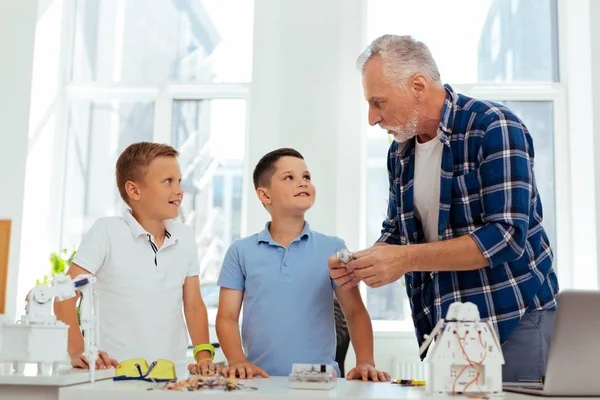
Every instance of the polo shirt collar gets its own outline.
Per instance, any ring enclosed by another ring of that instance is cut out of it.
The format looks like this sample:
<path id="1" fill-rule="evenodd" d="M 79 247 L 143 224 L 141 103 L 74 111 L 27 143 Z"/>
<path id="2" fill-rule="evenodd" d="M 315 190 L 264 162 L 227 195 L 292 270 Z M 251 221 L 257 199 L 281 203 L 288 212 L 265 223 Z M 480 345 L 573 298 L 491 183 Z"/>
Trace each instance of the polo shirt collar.
<path id="1" fill-rule="evenodd" d="M 264 242 L 273 245 L 277 245 L 277 243 L 273 240 L 269 230 L 271 223 L 270 221 L 265 224 L 265 229 L 258 233 L 257 242 L 258 243 Z M 309 223 L 305 220 L 303 229 L 298 237 L 294 241 L 303 239 L 311 237 L 312 232 L 310 228 Z"/>
<path id="2" fill-rule="evenodd" d="M 153 236 L 143 228 L 140 223 L 136 220 L 132 214 L 131 210 L 126 210 L 123 215 L 123 218 L 128 225 L 134 237 L 137 238 L 141 236 L 147 237 L 148 235 Z M 176 241 L 176 238 L 173 238 L 172 231 L 173 233 L 173 225 L 172 221 L 168 220 L 165 223 L 165 232 L 166 240 L 172 240 Z"/>

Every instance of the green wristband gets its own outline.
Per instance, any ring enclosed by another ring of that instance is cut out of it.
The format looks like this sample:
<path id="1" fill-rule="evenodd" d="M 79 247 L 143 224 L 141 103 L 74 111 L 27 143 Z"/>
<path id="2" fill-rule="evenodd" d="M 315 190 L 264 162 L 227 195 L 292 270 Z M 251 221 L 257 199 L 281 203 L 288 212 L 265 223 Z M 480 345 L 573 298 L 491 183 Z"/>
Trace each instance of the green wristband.
<path id="1" fill-rule="evenodd" d="M 211 355 L 211 360 L 215 359 L 214 358 L 215 351 L 214 347 L 210 344 L 199 344 L 201 345 L 196 345 L 194 349 L 194 359 L 197 360 L 197 354 L 202 351 L 209 351 Z"/>

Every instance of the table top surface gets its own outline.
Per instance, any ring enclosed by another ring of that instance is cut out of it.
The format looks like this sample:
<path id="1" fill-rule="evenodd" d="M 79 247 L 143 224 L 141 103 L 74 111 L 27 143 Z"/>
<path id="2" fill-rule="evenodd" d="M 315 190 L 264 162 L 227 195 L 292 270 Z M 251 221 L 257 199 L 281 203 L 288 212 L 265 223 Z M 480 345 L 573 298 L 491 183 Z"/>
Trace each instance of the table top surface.
<path id="1" fill-rule="evenodd" d="M 100 381 L 93 384 L 84 384 L 61 388 L 59 399 L 64 400 L 72 400 L 84 398 L 89 400 L 113 398 L 142 399 L 148 398 L 157 399 L 172 399 L 183 395 L 194 396 L 202 395 L 203 399 L 213 398 L 218 399 L 278 399 L 304 399 L 309 400 L 343 398 L 394 400 L 401 398 L 412 399 L 440 399 L 457 398 L 447 395 L 427 395 L 424 387 L 409 387 L 388 383 L 379 383 L 355 381 L 347 381 L 343 379 L 338 379 L 335 388 L 328 390 L 316 390 L 290 389 L 288 377 L 272 377 L 267 379 L 261 378 L 255 378 L 251 380 L 239 380 L 241 384 L 247 388 L 235 391 L 226 391 L 222 389 L 206 389 L 199 392 L 182 392 L 163 390 L 154 390 L 158 385 L 141 381 L 127 381 L 115 382 L 111 380 Z M 537 396 L 530 396 L 514 393 L 505 392 L 490 398 L 510 400 L 535 399 Z M 468 397 L 458 396 L 466 399 Z"/>
<path id="2" fill-rule="evenodd" d="M 17 374 L 13 372 L 7 372 L 8 366 L 4 366 L 0 372 L 0 385 L 13 385 L 50 386 L 59 387 L 90 382 L 90 377 L 89 370 L 71 368 L 70 365 L 60 365 L 57 371 L 49 375 L 41 375 L 37 373 L 37 364 L 27 364 L 23 374 Z M 114 369 L 108 370 L 96 370 L 94 375 L 96 380 L 111 379 L 114 375 Z"/>
<path id="3" fill-rule="evenodd" d="M 90 400 L 113 398 L 125 398 L 133 400 L 150 398 L 155 399 L 171 399 L 176 397 L 190 395 L 195 396 L 202 395 L 204 399 L 212 398 L 225 399 L 278 399 L 311 400 L 343 398 L 391 400 L 400 398 L 415 399 L 438 399 L 457 398 L 447 395 L 427 395 L 425 387 L 410 387 L 384 382 L 376 383 L 338 379 L 334 388 L 327 390 L 291 389 L 288 377 L 255 378 L 250 380 L 239 380 L 243 390 L 227 391 L 221 388 L 209 389 L 193 392 L 183 392 L 160 389 L 164 385 L 142 381 L 113 381 L 114 369 L 96 371 L 96 383 L 89 383 L 89 371 L 62 366 L 57 373 L 51 376 L 37 376 L 37 365 L 27 365 L 24 375 L 0 374 L 0 386 L 7 385 L 24 388 L 28 386 L 57 386 L 60 400 L 79 400 L 83 398 Z M 536 399 L 536 396 L 505 392 L 490 398 L 510 400 Z M 177 363 L 176 368 L 181 379 L 187 378 L 187 363 Z"/>

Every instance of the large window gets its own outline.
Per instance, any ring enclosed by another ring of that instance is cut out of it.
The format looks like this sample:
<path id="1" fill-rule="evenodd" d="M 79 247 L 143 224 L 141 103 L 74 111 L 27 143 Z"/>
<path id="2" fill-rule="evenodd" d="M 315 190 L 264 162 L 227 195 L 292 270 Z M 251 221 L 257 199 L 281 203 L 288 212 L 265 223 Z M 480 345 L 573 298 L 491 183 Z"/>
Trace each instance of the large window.
<path id="1" fill-rule="evenodd" d="M 115 185 L 114 165 L 120 152 L 132 142 L 151 141 L 171 144 L 179 150 L 185 195 L 179 219 L 193 228 L 196 236 L 202 279 L 208 283 L 216 280 L 225 251 L 232 241 L 241 236 L 248 87 L 251 78 L 253 13 L 253 0 L 179 0 L 151 2 L 144 0 L 79 0 L 74 3 L 74 8 L 65 12 L 70 34 L 64 45 L 70 47 L 67 58 L 68 80 L 65 86 L 65 172 L 61 186 L 63 190 L 61 213 L 61 247 L 76 247 L 87 230 L 98 217 L 121 214 L 126 209 Z"/>
<path id="2" fill-rule="evenodd" d="M 186 166 L 183 172 L 183 182 L 186 198 L 181 208 L 181 218 L 195 230 L 201 263 L 202 278 L 203 282 L 216 282 L 224 254 L 231 242 L 241 236 L 241 205 L 246 117 L 246 101 L 242 99 L 234 100 L 220 100 L 176 100 L 173 104 L 172 131 L 174 145 L 181 151 L 180 159 L 182 164 Z"/>
<path id="3" fill-rule="evenodd" d="M 557 135 L 565 135 L 565 91 L 561 83 L 558 65 L 558 42 L 557 5 L 555 0 L 463 0 L 459 1 L 425 0 L 417 2 L 406 0 L 369 0 L 368 5 L 368 37 L 370 41 L 383 34 L 411 35 L 427 44 L 438 64 L 443 82 L 452 85 L 455 90 L 471 96 L 504 103 L 516 113 L 528 127 L 533 137 L 536 155 L 535 174 L 544 209 L 544 226 L 550 238 L 558 261 L 555 265 L 560 268 L 560 249 L 557 245 L 557 228 L 555 204 L 556 190 L 555 174 Z M 366 189 L 367 195 L 365 214 L 367 231 L 365 247 L 378 238 L 387 206 L 388 186 L 386 159 L 389 142 L 385 132 L 377 127 L 367 129 Z M 382 288 L 365 290 L 367 305 L 373 319 L 402 321 L 411 317 L 402 281 Z"/>

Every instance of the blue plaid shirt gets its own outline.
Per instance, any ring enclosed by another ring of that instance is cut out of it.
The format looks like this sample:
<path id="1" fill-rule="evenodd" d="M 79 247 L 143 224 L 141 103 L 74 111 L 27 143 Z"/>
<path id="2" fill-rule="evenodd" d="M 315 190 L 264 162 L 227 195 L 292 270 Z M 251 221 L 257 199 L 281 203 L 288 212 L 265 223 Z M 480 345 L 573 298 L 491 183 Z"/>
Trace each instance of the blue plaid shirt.
<path id="1" fill-rule="evenodd" d="M 502 344 L 510 337 L 524 314 L 532 310 L 552 309 L 556 307 L 558 292 L 557 278 L 552 266 L 553 255 L 548 238 L 542 226 L 542 206 L 534 178 L 534 152 L 532 139 L 524 123 L 504 106 L 491 102 L 476 100 L 455 92 L 446 84 L 446 97 L 437 134 L 438 139 L 444 144 L 441 169 L 438 240 L 446 240 L 470 234 L 490 264 L 479 270 L 448 272 L 409 272 L 404 276 L 419 346 L 423 341 L 423 335 L 430 333 L 440 318 L 446 315 L 450 304 L 454 302 L 471 302 L 477 305 L 482 319 L 492 322 Z M 387 216 L 383 223 L 382 236 L 377 240 L 398 245 L 425 243 L 423 227 L 415 216 L 413 203 L 415 144 L 414 139 L 402 144 L 392 142 L 388 155 L 388 167 L 390 189 Z"/>

